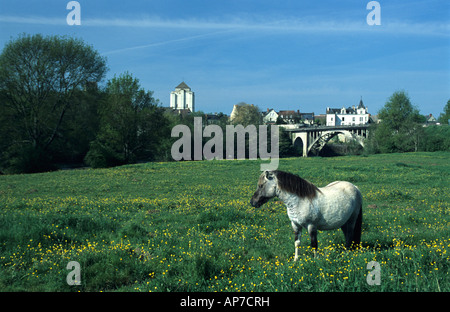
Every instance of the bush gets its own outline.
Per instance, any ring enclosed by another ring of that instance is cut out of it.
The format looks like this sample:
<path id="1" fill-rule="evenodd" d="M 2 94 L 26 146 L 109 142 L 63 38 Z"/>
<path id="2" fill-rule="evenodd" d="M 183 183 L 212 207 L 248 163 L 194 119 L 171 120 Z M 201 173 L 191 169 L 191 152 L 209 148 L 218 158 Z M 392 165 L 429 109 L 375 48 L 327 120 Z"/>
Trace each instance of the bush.
<path id="1" fill-rule="evenodd" d="M 39 148 L 35 148 L 30 145 L 28 146 L 15 146 L 10 148 L 6 155 L 4 163 L 7 173 L 35 173 L 56 170 L 56 166 L 53 163 L 51 155 L 46 151 Z"/>
<path id="2" fill-rule="evenodd" d="M 421 143 L 421 150 L 426 151 L 432 152 L 437 151 L 450 151 L 450 126 L 446 125 L 440 126 L 429 126 L 424 129 L 424 136 Z"/>
<path id="3" fill-rule="evenodd" d="M 104 168 L 116 166 L 124 164 L 125 162 L 121 155 L 115 151 L 111 147 L 96 140 L 91 143 L 91 147 L 84 160 L 85 160 L 86 164 L 94 168 Z"/>

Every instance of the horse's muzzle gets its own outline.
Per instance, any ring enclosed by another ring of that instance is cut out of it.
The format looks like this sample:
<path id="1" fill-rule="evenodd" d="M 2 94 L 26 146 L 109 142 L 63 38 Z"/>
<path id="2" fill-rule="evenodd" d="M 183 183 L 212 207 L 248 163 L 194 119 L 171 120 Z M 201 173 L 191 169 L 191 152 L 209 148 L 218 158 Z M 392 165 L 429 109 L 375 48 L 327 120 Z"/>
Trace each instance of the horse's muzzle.
<path id="1" fill-rule="evenodd" d="M 264 197 L 259 197 L 258 200 L 255 200 L 253 197 L 250 202 L 250 203 L 253 207 L 258 208 L 260 207 L 270 200 L 270 198 Z"/>
<path id="2" fill-rule="evenodd" d="M 252 207 L 259 208 L 260 206 L 257 201 L 255 201 L 254 202 L 253 197 L 250 202 L 250 203 Z"/>

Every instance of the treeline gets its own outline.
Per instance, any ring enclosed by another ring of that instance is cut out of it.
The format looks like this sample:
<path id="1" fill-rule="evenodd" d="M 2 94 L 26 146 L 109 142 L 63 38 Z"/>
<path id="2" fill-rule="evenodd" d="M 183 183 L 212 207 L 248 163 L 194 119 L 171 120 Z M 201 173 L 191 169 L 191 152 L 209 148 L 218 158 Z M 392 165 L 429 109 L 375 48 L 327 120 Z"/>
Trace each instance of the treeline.
<path id="1" fill-rule="evenodd" d="M 47 171 L 57 169 L 60 165 L 67 166 L 85 164 L 95 167 L 105 167 L 141 161 L 160 160 L 169 160 L 171 125 L 177 121 L 161 107 L 151 91 L 146 91 L 141 87 L 138 79 L 127 73 L 116 76 L 101 86 L 108 69 L 106 61 L 95 49 L 80 40 L 68 37 L 33 35 L 24 34 L 6 44 L 0 56 L 0 173 L 26 173 Z"/>
<path id="2" fill-rule="evenodd" d="M 404 91 L 396 91 L 388 100 L 383 108 L 379 111 L 378 115 L 379 123 L 371 125 L 369 129 L 369 137 L 365 145 L 364 153 L 383 153 L 406 152 L 429 151 L 450 151 L 450 127 L 447 122 L 450 118 L 450 99 L 446 105 L 444 111 L 439 118 L 442 125 L 431 125 L 424 127 L 426 120 L 425 116 L 421 115 L 418 109 L 412 105 L 408 94 Z"/>
<path id="3" fill-rule="evenodd" d="M 25 109 L 32 110 L 24 114 L 12 105 L 5 105 L 9 97 L 2 91 L 0 126 L 1 135 L 0 140 L 0 171 L 7 173 L 28 173 L 54 170 L 63 167 L 86 165 L 97 168 L 114 166 L 142 161 L 169 160 L 170 152 L 170 133 L 171 125 L 176 122 L 176 116 L 170 116 L 153 97 L 152 92 L 141 89 L 138 79 L 129 74 L 125 73 L 108 81 L 105 88 L 90 87 L 74 91 L 71 102 L 58 126 L 52 116 L 54 108 L 44 104 L 34 111 L 31 107 Z M 54 130 L 55 137 L 49 145 L 48 138 Z"/>

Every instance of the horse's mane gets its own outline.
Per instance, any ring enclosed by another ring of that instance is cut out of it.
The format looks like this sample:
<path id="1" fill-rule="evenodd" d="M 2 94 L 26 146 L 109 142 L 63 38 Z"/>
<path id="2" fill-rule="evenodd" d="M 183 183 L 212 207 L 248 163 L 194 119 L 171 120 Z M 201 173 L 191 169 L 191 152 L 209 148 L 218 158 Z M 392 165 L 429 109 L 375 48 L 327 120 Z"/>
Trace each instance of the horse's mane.
<path id="1" fill-rule="evenodd" d="M 306 197 L 310 199 L 316 198 L 317 193 L 321 191 L 316 187 L 316 186 L 310 182 L 302 178 L 297 175 L 282 171 L 276 170 L 272 172 L 276 175 L 278 181 L 278 185 L 281 190 L 298 195 L 299 197 L 304 198 Z"/>

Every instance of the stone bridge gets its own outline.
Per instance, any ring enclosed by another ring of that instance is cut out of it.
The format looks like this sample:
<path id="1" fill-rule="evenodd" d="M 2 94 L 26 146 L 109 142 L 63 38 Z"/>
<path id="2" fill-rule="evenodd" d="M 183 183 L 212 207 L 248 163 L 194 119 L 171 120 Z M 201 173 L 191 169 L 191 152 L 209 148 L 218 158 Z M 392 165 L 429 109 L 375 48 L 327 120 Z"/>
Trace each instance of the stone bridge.
<path id="1" fill-rule="evenodd" d="M 326 126 L 306 127 L 290 129 L 285 129 L 285 131 L 289 133 L 291 139 L 294 146 L 298 147 L 302 146 L 303 154 L 302 152 L 303 157 L 307 157 L 309 155 L 317 155 L 330 139 L 339 134 L 344 135 L 346 139 L 356 140 L 361 145 L 364 147 L 364 140 L 367 138 L 369 125 L 338 126 Z"/>

